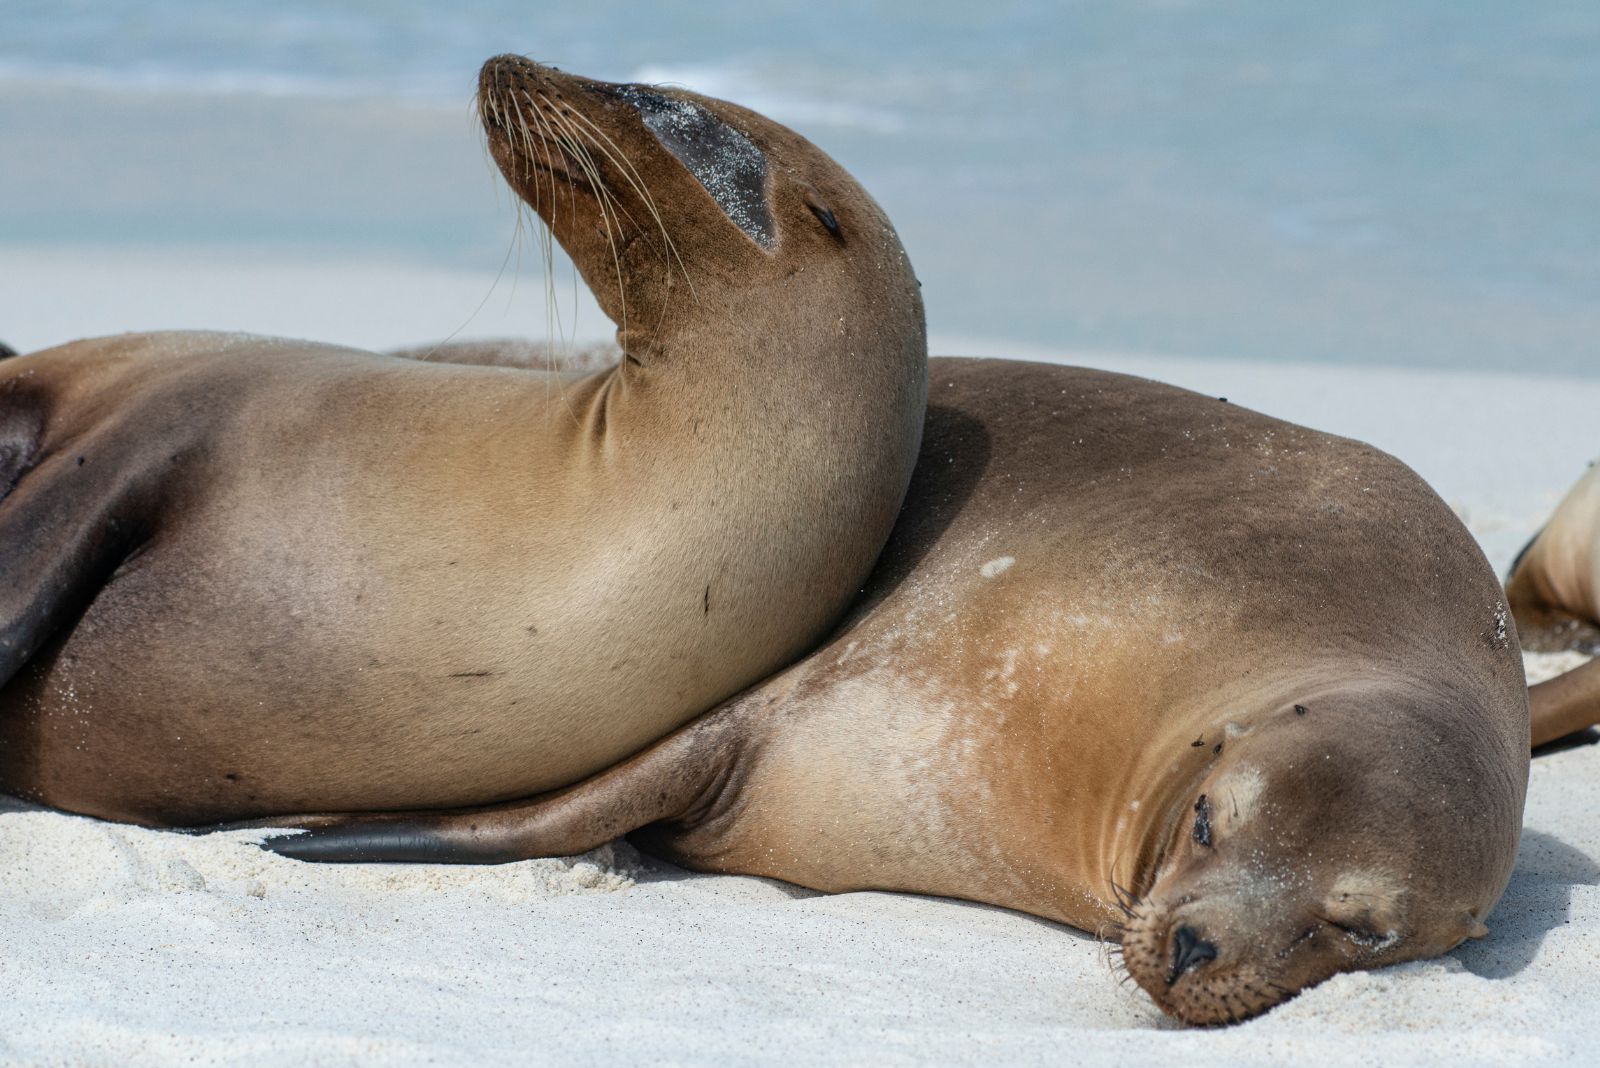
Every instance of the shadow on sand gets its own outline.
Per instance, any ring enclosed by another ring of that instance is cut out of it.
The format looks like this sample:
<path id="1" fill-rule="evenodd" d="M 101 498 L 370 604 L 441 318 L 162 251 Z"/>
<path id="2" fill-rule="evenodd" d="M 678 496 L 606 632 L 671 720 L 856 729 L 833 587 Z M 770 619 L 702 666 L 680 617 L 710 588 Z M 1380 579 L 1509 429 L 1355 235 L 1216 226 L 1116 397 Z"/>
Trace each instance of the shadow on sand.
<path id="1" fill-rule="evenodd" d="M 1572 886 L 1600 885 L 1600 864 L 1583 852 L 1544 832 L 1524 830 L 1514 873 L 1503 897 L 1488 921 L 1492 931 L 1488 938 L 1461 946 L 1454 954 L 1470 972 L 1484 978 L 1496 979 L 1512 977 L 1524 970 L 1534 959 L 1547 934 L 1569 922 Z"/>

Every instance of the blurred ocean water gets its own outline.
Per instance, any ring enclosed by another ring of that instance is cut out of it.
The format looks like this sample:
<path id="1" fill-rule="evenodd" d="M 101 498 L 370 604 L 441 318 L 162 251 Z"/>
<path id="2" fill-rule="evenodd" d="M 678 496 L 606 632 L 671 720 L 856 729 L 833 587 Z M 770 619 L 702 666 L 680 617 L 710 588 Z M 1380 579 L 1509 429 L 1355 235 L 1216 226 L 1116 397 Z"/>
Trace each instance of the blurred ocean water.
<path id="1" fill-rule="evenodd" d="M 1600 374 L 1600 6 L 1584 0 L 1513 4 L 1452 0 L 1287 4 L 1277 0 L 1028 0 L 684 4 L 263 0 L 0 0 L 0 243 L 245 244 L 494 267 L 505 250 L 511 215 L 486 174 L 467 112 L 478 64 L 491 53 L 514 50 L 599 78 L 672 82 L 748 104 L 800 129 L 851 168 L 891 212 L 925 283 L 931 326 L 946 335 L 1009 339 L 1035 346 L 1336 362 L 1357 361 Z"/>

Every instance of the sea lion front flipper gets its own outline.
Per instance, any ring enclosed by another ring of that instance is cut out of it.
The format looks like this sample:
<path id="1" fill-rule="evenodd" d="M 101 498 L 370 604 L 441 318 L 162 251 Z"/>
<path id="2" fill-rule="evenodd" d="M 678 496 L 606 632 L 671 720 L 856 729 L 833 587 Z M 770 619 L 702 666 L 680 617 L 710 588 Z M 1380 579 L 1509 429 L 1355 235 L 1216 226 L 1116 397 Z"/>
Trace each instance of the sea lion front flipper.
<path id="1" fill-rule="evenodd" d="M 1529 692 L 1531 743 L 1534 748 L 1600 723 L 1600 659 L 1596 659 L 1555 678 L 1531 687 Z"/>
<path id="2" fill-rule="evenodd" d="M 723 713 L 713 711 L 618 765 L 576 784 L 538 797 L 470 810 L 313 816 L 301 819 L 260 821 L 276 827 L 305 826 L 301 833 L 272 836 L 259 843 L 265 849 L 293 859 L 321 862 L 507 863 L 531 858 L 576 855 L 655 822 L 696 818 L 714 807 L 735 777 L 740 762 L 740 742 L 731 720 Z"/>
<path id="3" fill-rule="evenodd" d="M 0 686 L 4 686 L 43 644 L 82 610 L 122 563 L 150 535 L 162 472 L 160 461 L 140 453 L 166 452 L 159 441 L 144 449 L 119 448 L 115 440 L 86 440 L 36 458 L 37 441 L 30 448 L 8 450 L 0 439 L 0 461 L 12 454 L 16 472 L 0 471 Z"/>

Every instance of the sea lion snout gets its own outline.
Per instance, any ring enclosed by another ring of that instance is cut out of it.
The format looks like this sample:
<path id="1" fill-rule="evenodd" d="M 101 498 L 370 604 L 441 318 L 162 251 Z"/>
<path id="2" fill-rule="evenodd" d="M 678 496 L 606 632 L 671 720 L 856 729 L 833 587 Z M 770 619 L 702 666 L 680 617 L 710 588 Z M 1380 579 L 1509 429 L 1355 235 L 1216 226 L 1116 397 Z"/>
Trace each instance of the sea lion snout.
<path id="1" fill-rule="evenodd" d="M 1282 975 L 1286 965 L 1295 965 L 1283 947 L 1268 945 L 1273 939 L 1256 928 L 1262 925 L 1245 904 L 1221 895 L 1193 899 L 1173 908 L 1149 901 L 1136 908 L 1122 936 L 1122 959 L 1127 972 L 1163 1011 L 1190 1025 L 1205 1026 L 1235 1022 L 1265 1012 L 1299 988 Z"/>
<path id="2" fill-rule="evenodd" d="M 1385 926 L 1379 935 L 1364 914 L 1347 928 L 1323 914 L 1322 893 L 1292 866 L 1274 863 L 1239 878 L 1235 861 L 1228 871 L 1206 870 L 1173 873 L 1150 899 L 1135 904 L 1122 937 L 1122 960 L 1127 971 L 1164 1012 L 1192 1025 L 1207 1026 L 1237 1022 L 1259 1014 L 1336 973 L 1390 959 L 1391 951 L 1399 952 L 1400 934 Z"/>

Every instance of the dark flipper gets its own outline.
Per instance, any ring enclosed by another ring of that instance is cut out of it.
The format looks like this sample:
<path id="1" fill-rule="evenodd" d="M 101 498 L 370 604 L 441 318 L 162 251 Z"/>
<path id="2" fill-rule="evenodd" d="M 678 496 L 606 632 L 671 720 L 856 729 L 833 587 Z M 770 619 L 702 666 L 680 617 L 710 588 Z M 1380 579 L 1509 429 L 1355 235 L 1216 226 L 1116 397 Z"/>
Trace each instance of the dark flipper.
<path id="1" fill-rule="evenodd" d="M 714 807 L 738 771 L 741 747 L 734 721 L 713 711 L 627 760 L 578 784 L 534 798 L 471 810 L 311 817 L 303 820 L 267 821 L 275 826 L 307 826 L 304 832 L 267 838 L 261 847 L 287 857 L 317 862 L 402 862 L 498 864 L 533 858 L 577 855 L 652 823 L 667 820 L 694 820 Z"/>
<path id="2" fill-rule="evenodd" d="M 0 439 L 18 427 L 14 441 L 0 440 L 0 462 L 10 457 L 14 472 L 0 472 L 0 686 L 4 686 L 41 646 L 80 613 L 123 561 L 149 536 L 156 510 L 156 499 L 170 442 L 131 446 L 109 437 L 80 441 L 53 452 L 42 452 L 38 440 L 27 440 L 27 410 L 20 400 L 17 406 L 0 412 Z"/>
<path id="3" fill-rule="evenodd" d="M 18 351 L 0 341 L 0 360 L 18 355 Z"/>
<path id="4" fill-rule="evenodd" d="M 1595 659 L 1555 678 L 1531 687 L 1529 693 L 1532 744 L 1535 748 L 1600 723 L 1600 659 Z"/>

